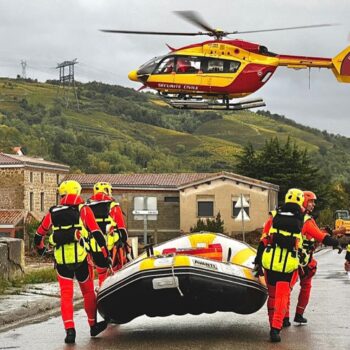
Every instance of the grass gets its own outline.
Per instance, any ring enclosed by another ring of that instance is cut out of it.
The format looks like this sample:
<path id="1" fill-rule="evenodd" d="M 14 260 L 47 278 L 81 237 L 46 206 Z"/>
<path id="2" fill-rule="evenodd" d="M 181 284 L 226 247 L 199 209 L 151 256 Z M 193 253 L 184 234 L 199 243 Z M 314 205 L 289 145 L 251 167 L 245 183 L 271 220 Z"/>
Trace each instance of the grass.
<path id="1" fill-rule="evenodd" d="M 15 289 L 21 288 L 28 284 L 48 283 L 57 281 L 57 275 L 55 270 L 51 267 L 46 267 L 48 268 L 43 268 L 26 272 L 23 276 L 19 277 L 9 280 L 3 279 L 5 278 L 0 278 L 0 294 L 7 294 L 5 292 L 12 288 L 17 288 Z"/>

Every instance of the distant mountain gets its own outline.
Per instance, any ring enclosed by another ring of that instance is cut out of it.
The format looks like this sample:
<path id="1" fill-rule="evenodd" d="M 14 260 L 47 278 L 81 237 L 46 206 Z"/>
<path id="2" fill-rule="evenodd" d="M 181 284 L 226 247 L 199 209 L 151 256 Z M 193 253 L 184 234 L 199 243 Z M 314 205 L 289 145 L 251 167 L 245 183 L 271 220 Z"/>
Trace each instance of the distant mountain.
<path id="1" fill-rule="evenodd" d="M 72 90 L 62 88 L 54 81 L 40 83 L 30 80 L 22 80 L 0 79 L 0 150 L 10 152 L 13 147 L 21 145 L 25 153 L 70 165 L 73 171 L 93 173 L 142 172 L 214 172 L 223 170 L 234 171 L 237 162 L 236 155 L 241 153 L 244 146 L 251 142 L 256 150 L 264 145 L 265 140 L 276 137 L 283 141 L 289 137 L 302 148 L 306 148 L 312 156 L 314 163 L 321 168 L 321 172 L 331 179 L 350 180 L 350 139 L 301 125 L 282 116 L 261 111 L 226 112 L 175 110 L 154 94 L 138 92 L 131 89 L 94 82 L 85 84 L 77 83 L 77 93 L 79 100 L 79 111 Z"/>

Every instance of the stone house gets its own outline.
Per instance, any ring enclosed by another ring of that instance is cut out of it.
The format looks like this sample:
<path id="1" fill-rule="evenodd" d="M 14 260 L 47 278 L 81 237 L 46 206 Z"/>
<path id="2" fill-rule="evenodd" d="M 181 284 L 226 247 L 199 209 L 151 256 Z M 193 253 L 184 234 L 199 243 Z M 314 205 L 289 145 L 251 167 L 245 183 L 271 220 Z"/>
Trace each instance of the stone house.
<path id="1" fill-rule="evenodd" d="M 50 207 L 57 203 L 57 187 L 69 171 L 69 166 L 44 160 L 45 159 L 19 155 L 0 153 L 0 231 L 3 235 L 23 237 L 25 224 L 31 217 L 40 220 Z"/>

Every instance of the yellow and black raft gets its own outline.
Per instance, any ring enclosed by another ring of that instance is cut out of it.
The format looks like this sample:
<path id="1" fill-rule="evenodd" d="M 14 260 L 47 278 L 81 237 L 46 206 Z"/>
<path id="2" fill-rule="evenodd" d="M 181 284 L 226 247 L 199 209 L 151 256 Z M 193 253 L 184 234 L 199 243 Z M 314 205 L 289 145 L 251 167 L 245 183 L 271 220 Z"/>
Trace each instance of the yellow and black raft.
<path id="1" fill-rule="evenodd" d="M 126 323 L 141 315 L 154 316 L 160 316 L 209 313 L 220 311 L 229 311 L 241 314 L 250 314 L 259 310 L 265 303 L 267 296 L 267 292 L 263 279 L 256 278 L 252 273 L 253 263 L 256 251 L 246 244 L 221 234 L 211 233 L 196 233 L 183 236 L 149 248 L 147 252 L 141 255 L 105 281 L 98 293 L 97 299 L 98 311 L 104 318 L 119 324 Z"/>

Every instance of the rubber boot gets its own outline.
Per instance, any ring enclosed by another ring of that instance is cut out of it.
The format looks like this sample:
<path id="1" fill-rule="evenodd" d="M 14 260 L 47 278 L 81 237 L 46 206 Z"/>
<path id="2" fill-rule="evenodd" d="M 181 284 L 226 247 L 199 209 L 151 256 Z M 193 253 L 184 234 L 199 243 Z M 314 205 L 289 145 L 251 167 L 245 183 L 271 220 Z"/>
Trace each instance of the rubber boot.
<path id="1" fill-rule="evenodd" d="M 305 324 L 307 323 L 307 319 L 303 317 L 304 316 L 298 313 L 295 314 L 294 322 L 301 324 Z"/>
<path id="2" fill-rule="evenodd" d="M 64 343 L 71 344 L 75 343 L 76 333 L 75 329 L 73 328 L 70 328 L 66 329 L 66 336 L 64 340 L 66 342 Z"/>
<path id="3" fill-rule="evenodd" d="M 281 340 L 280 333 L 279 335 L 280 331 L 280 330 L 275 328 L 271 328 L 270 333 L 270 341 L 273 342 L 280 342 Z"/>
<path id="4" fill-rule="evenodd" d="M 96 322 L 93 326 L 90 327 L 90 333 L 91 337 L 95 337 L 96 336 L 106 329 L 108 324 L 106 321 Z"/>
<path id="5" fill-rule="evenodd" d="M 291 323 L 289 317 L 285 317 L 283 320 L 283 328 L 288 327 L 292 326 L 291 325 Z"/>

